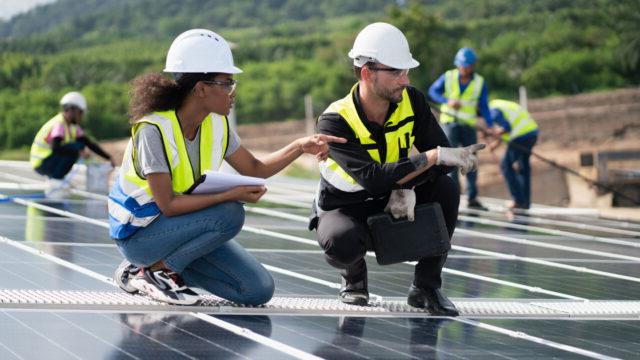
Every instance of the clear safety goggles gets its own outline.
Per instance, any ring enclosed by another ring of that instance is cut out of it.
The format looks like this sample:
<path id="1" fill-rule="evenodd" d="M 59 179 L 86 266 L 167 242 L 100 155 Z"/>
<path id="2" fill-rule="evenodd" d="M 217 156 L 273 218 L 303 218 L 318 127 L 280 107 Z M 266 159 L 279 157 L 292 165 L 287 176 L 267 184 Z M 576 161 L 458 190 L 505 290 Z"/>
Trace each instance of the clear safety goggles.
<path id="1" fill-rule="evenodd" d="M 215 85 L 222 86 L 225 92 L 229 95 L 231 95 L 236 89 L 238 81 L 234 79 L 231 79 L 227 81 L 207 80 L 202 80 L 203 83 L 211 85 Z"/>

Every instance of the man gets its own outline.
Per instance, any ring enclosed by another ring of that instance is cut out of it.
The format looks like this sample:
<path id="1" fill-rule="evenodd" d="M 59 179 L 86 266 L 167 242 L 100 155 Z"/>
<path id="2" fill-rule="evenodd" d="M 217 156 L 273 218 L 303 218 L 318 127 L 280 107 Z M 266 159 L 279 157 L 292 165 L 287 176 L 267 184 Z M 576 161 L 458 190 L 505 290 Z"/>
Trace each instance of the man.
<path id="1" fill-rule="evenodd" d="M 329 264 L 342 270 L 341 301 L 350 304 L 364 305 L 368 303 L 367 269 L 364 257 L 371 241 L 366 220 L 369 216 L 389 209 L 395 218 L 406 217 L 413 221 L 414 204 L 437 202 L 442 208 L 449 236 L 454 232 L 459 201 L 459 187 L 445 174 L 457 166 L 462 167 L 463 172 L 472 171 L 477 163 L 474 152 L 485 146 L 481 144 L 465 148 L 450 148 L 447 139 L 430 110 L 422 93 L 410 86 L 408 71 L 420 65 L 411 55 L 406 38 L 399 29 L 387 23 L 375 23 L 367 26 L 359 33 L 349 54 L 353 60 L 355 76 L 359 79 L 346 97 L 331 104 L 319 118 L 317 128 L 319 133 L 346 138 L 347 143 L 329 143 L 329 158 L 320 164 L 321 180 L 313 209 L 316 213 L 310 223 L 310 229 L 317 228 L 317 239 Z M 447 256 L 445 255 L 421 259 L 415 267 L 415 278 L 409 292 L 408 304 L 415 307 L 426 308 L 433 314 L 451 316 L 458 315 L 457 309 L 441 292 L 441 271 Z M 413 145 L 421 153 L 408 155 Z"/>
<path id="2" fill-rule="evenodd" d="M 488 128 L 492 126 L 488 105 L 488 89 L 483 77 L 473 71 L 477 58 L 475 53 L 471 48 L 463 47 L 457 53 L 454 59 L 454 64 L 457 68 L 448 71 L 439 77 L 429 88 L 429 96 L 436 102 L 441 104 L 440 111 L 440 121 L 443 125 L 443 129 L 452 146 L 468 146 L 477 142 L 476 128 L 484 126 L 477 123 L 477 113 L 483 117 Z M 485 210 L 487 209 L 477 200 L 478 193 L 476 184 L 477 180 L 477 172 L 471 172 L 467 174 L 466 190 L 468 197 L 468 207 Z M 459 183 L 457 171 L 450 174 L 454 180 Z"/>
<path id="3" fill-rule="evenodd" d="M 501 140 L 507 142 L 507 149 L 500 165 L 501 170 L 513 200 L 509 207 L 511 209 L 529 209 L 531 202 L 531 180 L 530 157 L 533 146 L 536 144 L 538 135 L 538 125 L 528 112 L 517 103 L 504 100 L 492 100 L 489 104 L 491 116 L 496 128 L 491 131 L 496 139 L 490 146 L 491 152 L 501 145 Z M 517 163 L 517 171 L 513 166 Z"/>
<path id="4" fill-rule="evenodd" d="M 46 191 L 48 195 L 54 191 L 61 190 L 68 186 L 63 180 L 66 175 L 80 156 L 89 156 L 85 151 L 85 146 L 108 161 L 114 166 L 113 160 L 100 146 L 92 141 L 84 133 L 80 125 L 83 115 L 87 110 L 86 100 L 83 95 L 77 92 L 69 92 L 62 97 L 60 101 L 63 110 L 44 124 L 36 135 L 30 151 L 30 162 L 35 171 L 49 178 L 49 186 Z"/>

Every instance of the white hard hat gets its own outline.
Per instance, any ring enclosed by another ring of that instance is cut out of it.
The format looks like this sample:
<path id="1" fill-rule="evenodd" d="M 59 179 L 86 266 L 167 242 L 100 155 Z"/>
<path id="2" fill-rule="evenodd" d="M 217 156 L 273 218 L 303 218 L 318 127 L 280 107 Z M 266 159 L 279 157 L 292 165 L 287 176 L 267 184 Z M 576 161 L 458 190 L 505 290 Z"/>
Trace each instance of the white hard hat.
<path id="1" fill-rule="evenodd" d="M 410 69 L 419 66 L 419 62 L 412 58 L 407 40 L 403 33 L 396 27 L 387 23 L 378 22 L 366 26 L 356 37 L 353 47 L 348 54 L 350 58 L 354 59 L 354 65 L 361 67 L 368 62 L 374 62 L 398 69 Z"/>
<path id="2" fill-rule="evenodd" d="M 222 73 L 231 74 L 242 73 L 241 69 L 235 67 L 230 47 L 226 41 L 219 35 L 209 30 L 203 29 L 193 29 L 182 33 L 174 40 L 167 54 L 165 72 L 176 73 Z"/>
<path id="3" fill-rule="evenodd" d="M 61 98 L 60 103 L 61 106 L 74 106 L 80 108 L 83 112 L 87 112 L 87 103 L 85 97 L 80 93 L 76 91 L 67 93 Z"/>

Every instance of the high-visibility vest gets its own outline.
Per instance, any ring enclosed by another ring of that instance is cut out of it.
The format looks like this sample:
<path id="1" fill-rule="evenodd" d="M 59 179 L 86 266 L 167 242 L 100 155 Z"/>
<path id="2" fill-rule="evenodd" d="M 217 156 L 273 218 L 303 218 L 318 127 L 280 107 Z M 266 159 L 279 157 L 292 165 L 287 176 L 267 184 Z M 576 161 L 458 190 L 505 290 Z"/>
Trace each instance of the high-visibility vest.
<path id="1" fill-rule="evenodd" d="M 484 83 L 483 77 L 478 74 L 474 74 L 471 80 L 463 92 L 460 91 L 459 77 L 459 73 L 458 69 L 453 69 L 445 72 L 445 82 L 444 97 L 448 99 L 458 100 L 462 105 L 458 110 L 451 107 L 446 103 L 441 104 L 440 109 L 440 122 L 444 124 L 457 121 L 470 126 L 475 126 L 477 121 L 478 103 Z"/>
<path id="2" fill-rule="evenodd" d="M 62 113 L 59 113 L 44 124 L 37 133 L 32 144 L 30 152 L 30 164 L 34 169 L 39 167 L 44 159 L 50 156 L 53 152 L 51 145 L 46 140 L 55 125 L 60 124 L 64 125 L 64 137 L 61 144 L 63 145 L 67 143 L 75 141 L 77 138 L 78 126 L 74 124 L 68 124 L 65 120 Z"/>
<path id="3" fill-rule="evenodd" d="M 347 123 L 362 146 L 376 163 L 384 163 L 397 162 L 401 157 L 407 157 L 415 138 L 413 134 L 414 114 L 406 88 L 402 94 L 402 100 L 398 103 L 396 108 L 384 125 L 384 129 L 386 145 L 386 154 L 385 159 L 381 159 L 377 144 L 359 116 L 353 98 L 353 93 L 357 87 L 357 83 L 346 97 L 331 104 L 323 113 L 338 113 Z M 330 157 L 319 163 L 320 173 L 324 180 L 339 190 L 347 192 L 357 192 L 365 189 L 356 181 Z"/>
<path id="4" fill-rule="evenodd" d="M 509 133 L 505 133 L 501 136 L 503 140 L 508 141 L 527 134 L 538 129 L 538 125 L 528 112 L 517 103 L 505 100 L 500 100 L 496 99 L 489 102 L 489 107 L 501 111 L 505 119 L 510 125 L 511 129 Z"/>
<path id="5" fill-rule="evenodd" d="M 123 239 L 131 235 L 139 229 L 148 225 L 159 216 L 160 211 L 153 199 L 153 195 L 146 180 L 137 173 L 134 164 L 138 156 L 134 144 L 136 133 L 142 124 L 151 124 L 159 129 L 163 142 L 165 153 L 171 173 L 172 188 L 175 193 L 181 194 L 190 189 L 195 181 L 191 163 L 188 156 L 183 135 L 174 110 L 162 112 L 156 112 L 141 119 L 132 128 L 132 137 L 127 146 L 118 178 L 110 192 L 108 202 L 110 230 L 110 237 L 118 239 Z M 222 163 L 227 149 L 229 131 L 227 117 L 215 114 L 209 114 L 200 126 L 200 166 L 201 172 L 208 170 L 218 170 Z"/>

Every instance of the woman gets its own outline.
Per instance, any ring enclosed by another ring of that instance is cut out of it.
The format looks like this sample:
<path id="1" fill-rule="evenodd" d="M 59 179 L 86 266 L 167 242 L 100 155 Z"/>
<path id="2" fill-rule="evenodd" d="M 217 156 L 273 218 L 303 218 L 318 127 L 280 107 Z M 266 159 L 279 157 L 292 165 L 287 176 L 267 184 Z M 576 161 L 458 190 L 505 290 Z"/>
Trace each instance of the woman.
<path id="1" fill-rule="evenodd" d="M 132 138 L 125 154 L 119 178 L 109 194 L 110 235 L 126 258 L 116 271 L 115 280 L 125 291 L 133 293 L 140 291 L 159 301 L 186 305 L 198 303 L 199 296 L 186 285 L 198 287 L 223 298 L 242 304 L 257 305 L 270 301 L 274 290 L 273 279 L 263 266 L 232 239 L 240 230 L 244 221 L 243 202 L 256 203 L 267 190 L 262 186 L 239 186 L 223 193 L 191 195 L 185 193 L 205 170 L 217 170 L 223 159 L 242 175 L 266 178 L 277 173 L 303 153 L 313 154 L 320 160 L 326 158 L 328 150 L 326 142 L 347 140 L 323 135 L 300 138 L 260 161 L 244 148 L 235 132 L 229 128 L 226 116 L 234 102 L 237 81 L 232 76 L 243 71 L 234 66 L 232 54 L 227 42 L 219 35 L 209 30 L 195 29 L 183 33 L 175 39 L 167 55 L 165 72 L 173 73 L 174 81 L 159 74 L 146 74 L 133 81 L 130 109 L 132 124 Z"/>

